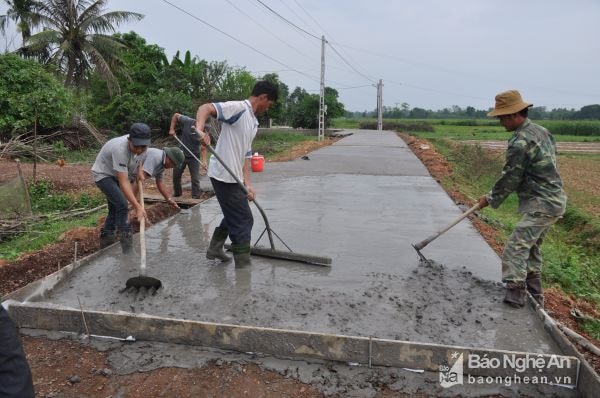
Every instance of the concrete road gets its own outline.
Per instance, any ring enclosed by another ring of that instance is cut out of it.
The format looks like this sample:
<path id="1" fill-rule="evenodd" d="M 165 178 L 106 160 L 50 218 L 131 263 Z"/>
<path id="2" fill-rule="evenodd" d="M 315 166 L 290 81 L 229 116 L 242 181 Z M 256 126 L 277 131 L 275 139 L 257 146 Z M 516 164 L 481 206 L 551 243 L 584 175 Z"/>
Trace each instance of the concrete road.
<path id="1" fill-rule="evenodd" d="M 272 227 L 294 251 L 331 257 L 334 261 L 330 268 L 256 257 L 248 269 L 236 269 L 232 263 L 223 264 L 203 258 L 213 229 L 220 222 L 221 214 L 215 198 L 152 227 L 146 234 L 148 275 L 159 278 L 165 286 L 157 295 L 143 300 L 120 292 L 128 278 L 138 274 L 139 255 L 124 256 L 117 245 L 74 274 L 44 301 L 78 309 L 78 297 L 84 309 L 132 312 L 196 320 L 436 343 L 547 353 L 560 353 L 530 309 L 512 309 L 502 304 L 503 291 L 500 285 L 500 260 L 466 219 L 422 251 L 433 263 L 421 265 L 411 243 L 419 241 L 447 224 L 462 213 L 401 139 L 391 132 L 353 131 L 352 135 L 310 154 L 308 160 L 266 164 L 264 172 L 251 175 L 259 200 L 267 213 Z M 260 214 L 255 210 L 254 240 L 262 233 L 263 223 Z"/>

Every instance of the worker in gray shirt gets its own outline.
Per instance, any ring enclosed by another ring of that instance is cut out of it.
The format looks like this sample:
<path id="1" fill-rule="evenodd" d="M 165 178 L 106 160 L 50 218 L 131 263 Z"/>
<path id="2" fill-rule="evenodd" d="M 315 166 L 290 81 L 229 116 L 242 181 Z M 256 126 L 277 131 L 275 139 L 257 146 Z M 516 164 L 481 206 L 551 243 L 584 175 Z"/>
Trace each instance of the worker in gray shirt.
<path id="1" fill-rule="evenodd" d="M 198 134 L 194 129 L 196 120 L 180 113 L 175 113 L 172 117 L 169 131 L 169 135 L 174 136 L 178 125 L 181 127 L 179 138 L 183 145 L 193 153 L 194 157 L 186 149 L 182 147 L 185 157 L 184 163 L 179 167 L 175 168 L 173 174 L 173 182 L 174 196 L 179 198 L 182 194 L 181 178 L 186 166 L 189 168 L 191 178 L 192 192 L 192 198 L 199 199 L 201 195 L 200 180 L 200 168 L 207 169 L 207 150 L 205 146 L 201 146 L 200 138 Z M 202 163 L 197 162 L 199 157 Z"/>
<path id="2" fill-rule="evenodd" d="M 134 182 L 134 191 L 136 198 L 138 191 L 138 180 L 143 181 L 147 178 L 155 178 L 157 188 L 169 205 L 173 208 L 178 209 L 179 207 L 172 197 L 169 189 L 164 182 L 163 176 L 165 169 L 172 169 L 180 168 L 184 162 L 184 155 L 181 149 L 174 147 L 166 147 L 162 149 L 154 148 L 148 148 L 142 156 L 141 163 L 143 174 L 138 173 L 134 175 L 130 175 L 130 181 Z"/>
<path id="3" fill-rule="evenodd" d="M 129 174 L 136 173 L 140 155 L 147 149 L 151 140 L 150 127 L 143 123 L 134 123 L 130 128 L 129 134 L 111 139 L 104 144 L 99 153 L 92 168 L 92 174 L 96 184 L 106 197 L 108 205 L 108 213 L 100 234 L 100 247 L 103 248 L 115 242 L 119 238 L 124 253 L 128 253 L 132 250 L 133 232 L 128 220 L 128 202 L 132 205 L 135 210 L 138 221 L 147 217 L 145 210 L 136 198 L 129 179 Z"/>

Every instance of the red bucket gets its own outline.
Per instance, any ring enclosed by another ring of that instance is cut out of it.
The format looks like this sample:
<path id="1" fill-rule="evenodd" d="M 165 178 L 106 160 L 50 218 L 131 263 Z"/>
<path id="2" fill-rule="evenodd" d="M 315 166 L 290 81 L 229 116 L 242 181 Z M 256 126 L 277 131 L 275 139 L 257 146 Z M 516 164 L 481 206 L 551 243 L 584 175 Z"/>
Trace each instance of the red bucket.
<path id="1" fill-rule="evenodd" d="M 256 153 L 252 156 L 251 161 L 251 167 L 253 172 L 262 172 L 264 168 L 264 156 L 260 155 Z"/>

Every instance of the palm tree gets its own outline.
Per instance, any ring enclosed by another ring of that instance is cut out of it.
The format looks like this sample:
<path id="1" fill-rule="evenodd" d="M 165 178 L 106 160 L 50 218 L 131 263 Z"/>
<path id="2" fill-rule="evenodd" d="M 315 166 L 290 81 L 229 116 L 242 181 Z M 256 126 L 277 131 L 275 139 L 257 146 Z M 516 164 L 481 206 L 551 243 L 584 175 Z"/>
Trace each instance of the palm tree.
<path id="1" fill-rule="evenodd" d="M 26 41 L 31 35 L 31 29 L 39 22 L 35 16 L 35 10 L 39 3 L 38 1 L 32 0 L 4 0 L 4 1 L 8 7 L 5 15 L 0 15 L 0 32 L 5 35 L 9 20 L 15 22 L 18 32 L 20 30 L 24 46 Z"/>
<path id="2" fill-rule="evenodd" d="M 122 64 L 119 53 L 126 46 L 116 38 L 106 33 L 114 33 L 118 24 L 132 20 L 139 20 L 143 18 L 142 14 L 124 11 L 105 12 L 105 6 L 108 0 L 48 0 L 39 4 L 35 14 L 44 30 L 33 35 L 27 40 L 27 45 L 20 49 L 21 54 L 37 57 L 43 62 L 54 66 L 65 75 L 65 86 L 74 87 L 78 90 L 87 84 L 90 74 L 94 69 L 104 81 L 105 80 L 111 93 L 114 89 L 119 90 L 115 72 L 121 68 Z"/>

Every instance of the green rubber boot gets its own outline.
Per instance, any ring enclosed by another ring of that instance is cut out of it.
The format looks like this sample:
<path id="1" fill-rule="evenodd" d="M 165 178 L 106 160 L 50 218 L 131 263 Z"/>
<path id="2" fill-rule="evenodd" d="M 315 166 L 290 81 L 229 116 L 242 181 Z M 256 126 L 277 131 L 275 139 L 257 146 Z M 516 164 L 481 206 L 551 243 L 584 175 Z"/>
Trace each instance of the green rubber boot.
<path id="1" fill-rule="evenodd" d="M 132 252 L 133 246 L 133 231 L 131 227 L 127 228 L 127 229 L 119 231 L 120 239 L 120 243 L 122 248 L 122 252 L 125 254 L 129 254 Z"/>
<path id="2" fill-rule="evenodd" d="M 216 227 L 211 240 L 209 244 L 209 247 L 206 253 L 206 258 L 211 260 L 215 259 L 219 259 L 223 262 L 231 261 L 232 258 L 225 253 L 224 249 L 224 245 L 226 240 L 228 236 L 228 231 L 225 229 L 220 227 Z"/>
<path id="3" fill-rule="evenodd" d="M 117 238 L 115 230 L 106 230 L 102 227 L 100 234 L 100 249 L 106 248 L 107 247 L 111 245 L 117 241 Z"/>
<path id="4" fill-rule="evenodd" d="M 248 243 L 246 244 L 233 244 L 232 249 L 234 260 L 236 268 L 242 268 L 250 266 L 251 264 L 250 251 L 251 253 L 250 244 Z"/>

